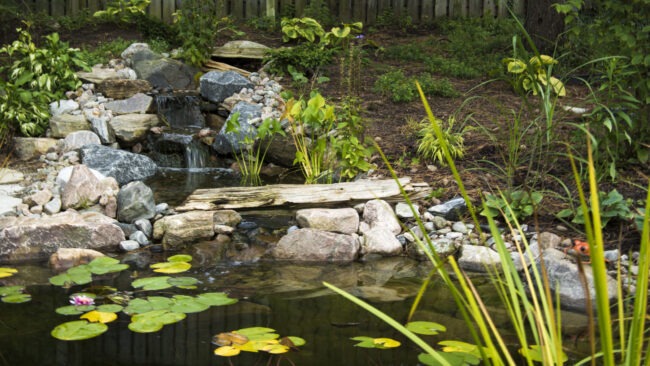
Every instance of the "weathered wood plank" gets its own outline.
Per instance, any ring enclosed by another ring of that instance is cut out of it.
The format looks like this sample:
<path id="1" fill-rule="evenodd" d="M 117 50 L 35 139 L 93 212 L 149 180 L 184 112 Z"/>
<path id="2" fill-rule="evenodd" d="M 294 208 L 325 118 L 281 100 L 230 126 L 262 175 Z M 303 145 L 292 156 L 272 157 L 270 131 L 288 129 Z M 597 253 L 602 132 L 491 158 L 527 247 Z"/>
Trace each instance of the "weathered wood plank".
<path id="1" fill-rule="evenodd" d="M 367 0 L 366 19 L 364 25 L 371 25 L 375 23 L 377 18 L 378 12 L 378 3 L 377 5 L 378 0 Z"/>
<path id="2" fill-rule="evenodd" d="M 162 1 L 164 0 L 152 0 L 148 8 L 148 14 L 154 18 L 157 19 L 161 20 L 163 19 L 162 12 Z"/>
<path id="3" fill-rule="evenodd" d="M 407 14 L 411 19 L 413 23 L 419 23 L 420 21 L 419 0 L 407 0 L 406 6 L 406 10 Z"/>
<path id="4" fill-rule="evenodd" d="M 296 16 L 297 17 L 302 17 L 304 13 L 305 5 L 306 5 L 305 0 L 293 0 L 295 1 L 294 5 Z"/>
<path id="5" fill-rule="evenodd" d="M 482 0 L 469 0 L 468 5 L 468 16 L 473 17 L 480 17 L 482 14 Z"/>
<path id="6" fill-rule="evenodd" d="M 352 6 L 352 0 L 340 0 L 339 3 L 339 12 L 338 16 L 340 21 L 346 23 L 351 21 L 351 17 L 353 9 Z"/>
<path id="7" fill-rule="evenodd" d="M 298 185 L 284 184 L 255 187 L 229 187 L 210 189 L 197 189 L 189 196 L 181 206 L 175 209 L 180 212 L 198 210 L 262 208 L 287 206 L 344 204 L 375 199 L 400 198 L 400 190 L 395 180 L 366 180 L 361 181 L 331 184 Z M 409 177 L 400 179 L 400 183 L 404 186 L 406 192 L 430 192 L 429 186 L 425 184 L 412 185 Z"/>
<path id="8" fill-rule="evenodd" d="M 400 20 L 403 16 L 406 16 L 405 11 L 405 3 L 403 3 L 407 0 L 393 0 L 393 9 L 394 19 Z"/>
<path id="9" fill-rule="evenodd" d="M 366 0 L 353 0 L 352 9 L 352 15 L 351 20 L 356 21 L 362 21 L 365 25 L 366 21 L 365 19 L 366 17 Z"/>
<path id="10" fill-rule="evenodd" d="M 422 8 L 421 12 L 420 21 L 423 23 L 428 23 L 432 21 L 434 17 L 434 4 L 435 0 L 422 0 Z"/>
<path id="11" fill-rule="evenodd" d="M 526 0 L 514 0 L 513 3 L 513 10 L 515 14 L 519 16 L 523 16 L 525 13 Z"/>
<path id="12" fill-rule="evenodd" d="M 495 4 L 495 0 L 484 0 L 483 13 L 484 16 L 490 16 L 494 17 L 497 15 L 496 10 Z"/>
<path id="13" fill-rule="evenodd" d="M 78 13 L 79 13 L 82 8 L 80 5 L 80 0 L 67 0 L 66 11 L 66 15 L 68 16 L 72 16 Z"/>
<path id="14" fill-rule="evenodd" d="M 244 17 L 244 2 L 240 0 L 241 1 L 235 1 L 231 6 L 231 13 L 230 15 L 237 19 L 243 19 Z"/>
<path id="15" fill-rule="evenodd" d="M 499 18 L 505 18 L 509 16 L 509 12 L 507 8 L 507 0 L 498 0 L 497 7 L 497 14 Z"/>
<path id="16" fill-rule="evenodd" d="M 54 1 L 50 4 L 51 8 L 50 14 L 55 17 L 64 16 L 65 14 L 65 1 L 59 1 Z"/>
<path id="17" fill-rule="evenodd" d="M 448 0 L 436 0 L 435 5 L 435 16 L 436 18 L 447 17 Z"/>
<path id="18" fill-rule="evenodd" d="M 448 15 L 450 18 L 457 18 L 467 15 L 462 13 L 466 12 L 465 11 L 465 5 L 464 0 L 450 0 L 449 2 Z"/>
<path id="19" fill-rule="evenodd" d="M 259 1 L 257 0 L 247 0 L 246 5 L 245 19 L 249 19 L 259 17 L 260 17 L 259 6 Z"/>
<path id="20" fill-rule="evenodd" d="M 173 21 L 173 14 L 176 10 L 176 5 L 174 1 L 164 1 L 162 5 L 162 21 L 166 23 L 171 24 Z"/>

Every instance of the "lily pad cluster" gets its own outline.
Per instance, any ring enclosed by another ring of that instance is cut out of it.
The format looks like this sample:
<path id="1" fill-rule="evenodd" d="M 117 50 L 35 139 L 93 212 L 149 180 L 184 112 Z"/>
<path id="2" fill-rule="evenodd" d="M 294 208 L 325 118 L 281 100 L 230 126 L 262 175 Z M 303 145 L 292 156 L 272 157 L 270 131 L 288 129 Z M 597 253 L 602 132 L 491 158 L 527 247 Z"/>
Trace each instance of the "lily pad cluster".
<path id="1" fill-rule="evenodd" d="M 119 312 L 132 317 L 128 327 L 132 332 L 149 333 L 161 330 L 165 325 L 172 324 L 185 319 L 187 313 L 194 313 L 206 310 L 213 306 L 221 306 L 236 303 L 237 299 L 229 298 L 227 294 L 219 292 L 204 293 L 193 296 L 177 294 L 170 297 L 160 296 L 151 296 L 134 298 L 134 292 L 119 292 L 117 289 L 105 286 L 95 286 L 86 288 L 85 292 L 73 294 L 70 298 L 70 304 L 56 309 L 57 313 L 63 315 L 80 315 L 80 319 L 61 324 L 52 330 L 51 335 L 57 339 L 71 341 L 91 338 L 101 335 L 109 328 L 106 324 L 116 320 Z M 85 284 L 92 281 L 92 275 L 116 272 L 127 269 L 128 265 L 119 264 L 117 260 L 105 256 L 94 260 L 88 264 L 74 267 L 64 273 L 51 278 L 50 283 L 66 287 L 76 284 Z M 189 277 L 156 276 L 137 279 L 131 283 L 133 288 L 143 291 L 157 291 L 172 288 L 196 290 L 197 279 Z M 166 262 L 152 264 L 151 268 L 156 272 L 169 273 L 180 273 L 190 269 L 192 257 L 188 255 L 171 256 Z M 99 305 L 95 302 L 106 302 Z"/>
<path id="2" fill-rule="evenodd" d="M 0 301 L 7 303 L 22 303 L 27 302 L 31 300 L 31 295 L 26 293 L 25 292 L 25 286 L 0 286 Z"/>
<path id="3" fill-rule="evenodd" d="M 289 336 L 281 337 L 276 333 L 274 329 L 263 327 L 250 327 L 217 334 L 212 338 L 212 343 L 218 346 L 214 351 L 215 355 L 226 357 L 238 356 L 242 351 L 256 353 L 261 351 L 271 354 L 281 354 L 286 353 L 293 349 L 296 349 L 306 343 L 304 339 L 294 336 Z"/>

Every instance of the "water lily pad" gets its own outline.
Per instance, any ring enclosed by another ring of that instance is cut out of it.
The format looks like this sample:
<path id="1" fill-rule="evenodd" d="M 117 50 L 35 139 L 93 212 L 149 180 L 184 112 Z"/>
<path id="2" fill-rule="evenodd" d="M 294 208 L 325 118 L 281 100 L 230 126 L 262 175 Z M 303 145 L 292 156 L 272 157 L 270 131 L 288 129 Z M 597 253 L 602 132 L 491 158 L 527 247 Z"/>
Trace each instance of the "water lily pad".
<path id="1" fill-rule="evenodd" d="M 51 335 L 58 339 L 67 341 L 82 340 L 92 338 L 98 336 L 107 331 L 108 327 L 107 325 L 100 323 L 90 323 L 84 320 L 78 320 L 74 321 L 68 322 L 59 325 L 52 330 Z"/>
<path id="2" fill-rule="evenodd" d="M 354 345 L 357 347 L 368 348 L 385 349 L 399 347 L 401 342 L 388 338 L 373 338 L 365 336 L 358 336 L 350 339 L 360 342 Z"/>
<path id="3" fill-rule="evenodd" d="M 191 277 L 176 277 L 174 278 L 170 278 L 167 282 L 173 286 L 185 289 L 192 289 L 196 288 L 196 286 L 192 286 L 198 283 L 198 279 Z"/>
<path id="4" fill-rule="evenodd" d="M 58 286 L 62 286 L 81 285 L 89 283 L 92 281 L 92 275 L 87 265 L 82 265 L 75 267 L 71 268 L 66 272 L 50 278 L 49 281 L 52 284 Z"/>
<path id="5" fill-rule="evenodd" d="M 142 333 L 146 333 L 155 332 L 161 329 L 165 325 L 172 324 L 184 319 L 186 315 L 182 313 L 179 313 L 166 310 L 155 310 L 135 315 L 132 317 L 132 321 L 129 325 L 129 329 L 135 332 Z"/>
<path id="6" fill-rule="evenodd" d="M 295 336 L 286 336 L 288 337 L 283 337 L 291 341 L 292 345 L 293 346 L 298 347 L 302 346 L 306 344 L 306 342 L 303 338 Z M 282 344 L 282 339 L 281 342 Z"/>
<path id="7" fill-rule="evenodd" d="M 156 296 L 150 296 L 146 298 L 151 305 L 152 310 L 169 310 L 174 303 L 175 302 L 171 299 L 166 297 Z"/>
<path id="8" fill-rule="evenodd" d="M 188 298 L 184 299 L 176 299 L 174 305 L 169 309 L 175 312 L 184 313 L 192 313 L 201 312 L 207 310 L 210 306 L 197 300 L 196 298 Z"/>
<path id="9" fill-rule="evenodd" d="M 216 349 L 215 348 L 214 354 L 219 356 L 226 357 L 230 357 L 238 355 L 241 352 L 239 348 L 234 347 L 230 346 L 223 346 Z"/>
<path id="10" fill-rule="evenodd" d="M 117 314 L 110 312 L 105 312 L 93 310 L 84 314 L 79 318 L 85 319 L 92 323 L 103 323 L 103 324 L 111 322 L 117 319 Z"/>
<path id="11" fill-rule="evenodd" d="M 117 313 L 123 310 L 123 306 L 116 304 L 105 304 L 96 307 L 96 310 L 101 312 L 116 313 Z"/>
<path id="12" fill-rule="evenodd" d="M 436 335 L 440 333 L 446 331 L 446 327 L 440 324 L 434 322 L 422 321 L 416 321 L 407 323 L 405 327 L 414 333 L 425 335 Z"/>
<path id="13" fill-rule="evenodd" d="M 122 271 L 130 267 L 126 264 L 122 264 L 116 259 L 110 257 L 104 256 L 95 259 L 88 264 L 89 270 L 94 274 L 101 275 L 109 273 L 113 273 Z"/>
<path id="14" fill-rule="evenodd" d="M 7 303 L 15 303 L 13 304 L 20 303 L 29 302 L 31 299 L 31 295 L 27 294 L 17 293 L 19 294 L 12 294 L 4 296 L 1 299 L 2 302 Z"/>
<path id="15" fill-rule="evenodd" d="M 184 254 L 177 254 L 179 255 L 175 255 L 168 258 L 167 259 L 168 262 L 189 262 L 192 260 L 192 256 Z"/>
<path id="16" fill-rule="evenodd" d="M 0 278 L 10 277 L 11 276 L 18 272 L 15 268 L 0 267 Z"/>
<path id="17" fill-rule="evenodd" d="M 229 298 L 227 294 L 223 293 L 218 293 L 214 292 L 212 293 L 205 293 L 197 295 L 196 300 L 210 306 L 220 306 L 233 304 L 239 301 L 233 298 Z"/>
<path id="18" fill-rule="evenodd" d="M 6 296 L 14 294 L 19 294 L 23 292 L 25 288 L 24 286 L 3 286 L 1 287 L 0 288 L 0 296 Z"/>
<path id="19" fill-rule="evenodd" d="M 156 332 L 162 329 L 164 325 L 163 323 L 155 319 L 142 319 L 138 321 L 132 321 L 127 327 L 132 331 L 138 333 L 149 333 Z"/>
<path id="20" fill-rule="evenodd" d="M 178 261 L 179 262 L 164 262 L 152 264 L 150 267 L 154 269 L 154 272 L 171 274 L 185 272 L 191 268 L 191 264 L 186 262 L 182 262 Z"/>
<path id="21" fill-rule="evenodd" d="M 123 312 L 129 315 L 144 313 L 153 310 L 153 308 L 150 302 L 144 299 L 132 299 L 129 303 L 123 310 Z"/>
<path id="22" fill-rule="evenodd" d="M 78 315 L 95 309 L 96 307 L 93 305 L 85 305 L 81 306 L 70 305 L 66 306 L 60 307 L 55 310 L 56 313 L 63 315 Z"/>
<path id="23" fill-rule="evenodd" d="M 272 354 L 280 354 L 285 353 L 289 351 L 289 347 L 279 344 L 269 344 L 261 348 L 261 350 Z"/>
<path id="24" fill-rule="evenodd" d="M 168 276 L 160 276 L 158 277 L 154 277 L 142 278 L 135 280 L 131 285 L 136 288 L 141 288 L 148 291 L 159 290 L 167 289 L 173 286 L 167 282 L 171 278 Z"/>

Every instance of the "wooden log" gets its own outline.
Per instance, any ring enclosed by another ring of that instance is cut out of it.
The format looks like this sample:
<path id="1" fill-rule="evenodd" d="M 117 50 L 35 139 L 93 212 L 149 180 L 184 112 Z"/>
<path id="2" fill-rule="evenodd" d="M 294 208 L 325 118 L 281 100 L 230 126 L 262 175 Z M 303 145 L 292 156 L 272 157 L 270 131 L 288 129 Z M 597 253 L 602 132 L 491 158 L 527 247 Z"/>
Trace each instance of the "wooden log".
<path id="1" fill-rule="evenodd" d="M 175 210 L 180 212 L 198 210 L 239 209 L 253 209 L 287 207 L 291 208 L 300 207 L 319 207 L 346 204 L 354 204 L 374 199 L 397 200 L 403 199 L 398 186 L 394 180 L 362 180 L 362 181 L 328 184 L 299 185 L 285 184 L 271 185 L 256 187 L 229 187 L 209 189 L 197 189 Z M 430 193 L 431 189 L 426 183 L 412 184 L 409 177 L 399 179 L 401 184 L 412 199 L 419 199 Z"/>
<path id="2" fill-rule="evenodd" d="M 225 63 L 219 62 L 212 60 L 208 60 L 204 65 L 203 69 L 206 71 L 214 70 L 221 71 L 234 71 L 245 77 L 250 76 L 250 72 Z"/>

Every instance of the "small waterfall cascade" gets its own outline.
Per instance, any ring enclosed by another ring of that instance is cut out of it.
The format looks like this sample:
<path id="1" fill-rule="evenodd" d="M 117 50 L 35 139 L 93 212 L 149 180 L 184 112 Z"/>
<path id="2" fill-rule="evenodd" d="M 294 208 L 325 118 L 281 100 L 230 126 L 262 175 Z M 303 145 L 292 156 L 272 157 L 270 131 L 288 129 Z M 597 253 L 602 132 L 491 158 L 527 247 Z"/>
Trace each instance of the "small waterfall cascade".
<path id="1" fill-rule="evenodd" d="M 200 107 L 200 97 L 196 95 L 186 94 L 165 94 L 154 97 L 158 113 L 161 119 L 172 129 L 200 129 L 205 127 L 205 118 L 201 112 Z"/>

